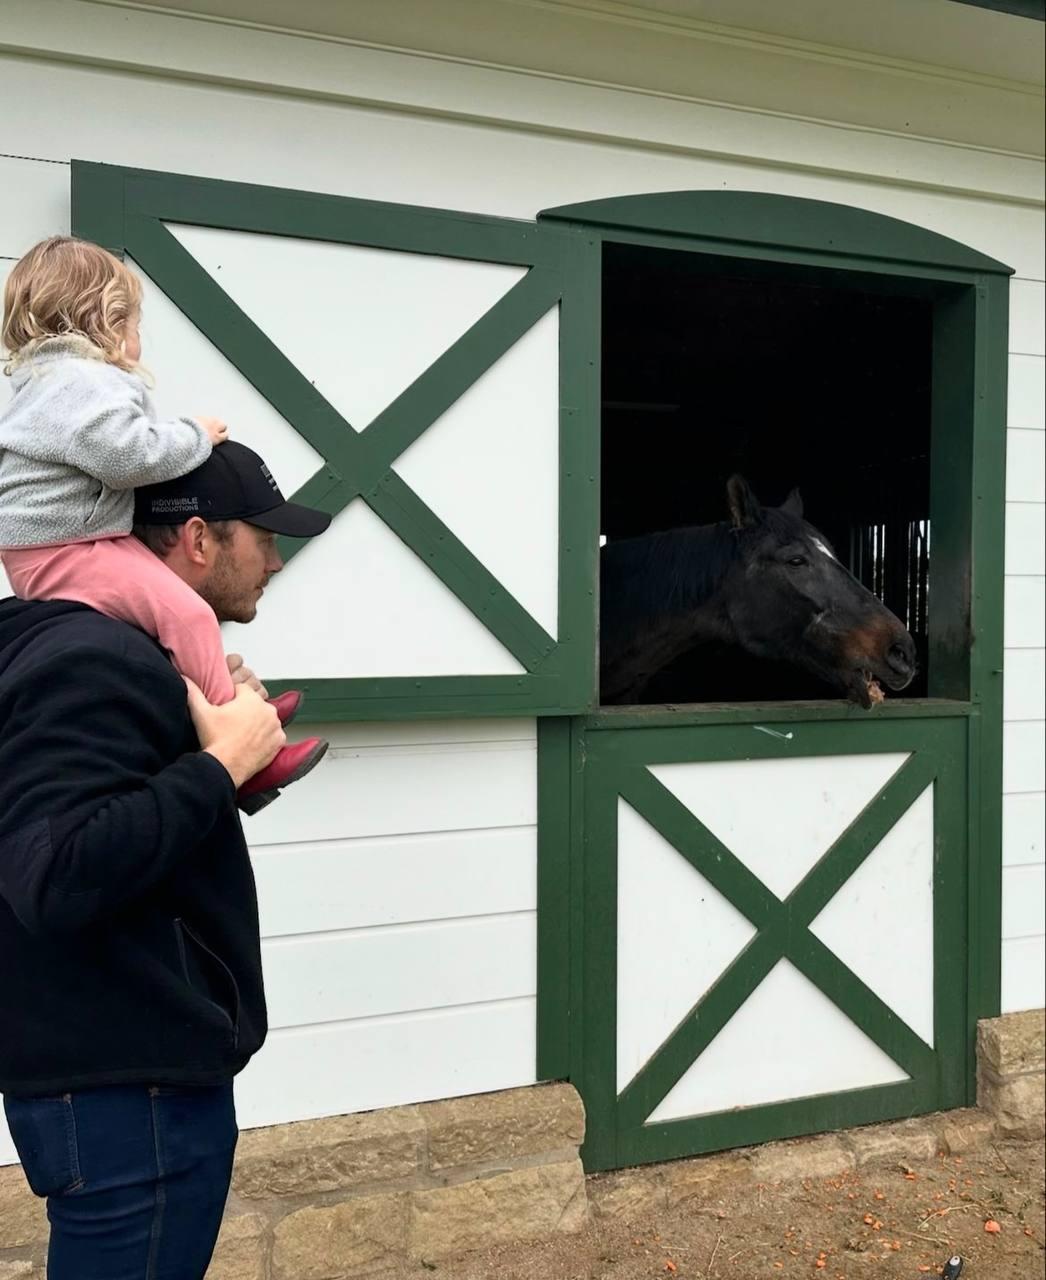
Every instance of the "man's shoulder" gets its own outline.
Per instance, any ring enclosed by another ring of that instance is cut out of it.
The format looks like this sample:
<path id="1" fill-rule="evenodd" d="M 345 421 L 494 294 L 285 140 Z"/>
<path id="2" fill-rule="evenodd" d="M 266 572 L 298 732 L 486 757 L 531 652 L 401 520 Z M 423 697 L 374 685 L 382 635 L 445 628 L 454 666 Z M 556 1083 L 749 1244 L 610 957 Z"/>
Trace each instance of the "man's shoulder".
<path id="1" fill-rule="evenodd" d="M 94 661 L 152 667 L 161 678 L 166 674 L 174 681 L 177 677 L 169 661 L 155 641 L 136 627 L 109 617 L 87 606 L 64 601 L 32 602 L 5 600 L 0 603 L 0 678 L 6 665 L 16 664 L 23 672 L 56 659 L 73 662 L 90 654 Z"/>

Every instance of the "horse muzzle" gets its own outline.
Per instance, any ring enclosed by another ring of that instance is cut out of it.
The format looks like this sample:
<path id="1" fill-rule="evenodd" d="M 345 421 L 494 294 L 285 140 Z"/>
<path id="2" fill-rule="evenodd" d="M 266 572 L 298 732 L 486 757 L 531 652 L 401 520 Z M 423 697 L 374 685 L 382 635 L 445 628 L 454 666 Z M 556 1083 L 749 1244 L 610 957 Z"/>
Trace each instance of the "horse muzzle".
<path id="1" fill-rule="evenodd" d="M 851 698 L 867 708 L 882 700 L 881 684 L 893 692 L 899 692 L 908 687 L 917 673 L 917 652 L 913 639 L 897 618 L 884 609 L 882 613 L 870 622 L 850 633 L 843 647 L 844 664 L 848 672 L 848 693 Z"/>

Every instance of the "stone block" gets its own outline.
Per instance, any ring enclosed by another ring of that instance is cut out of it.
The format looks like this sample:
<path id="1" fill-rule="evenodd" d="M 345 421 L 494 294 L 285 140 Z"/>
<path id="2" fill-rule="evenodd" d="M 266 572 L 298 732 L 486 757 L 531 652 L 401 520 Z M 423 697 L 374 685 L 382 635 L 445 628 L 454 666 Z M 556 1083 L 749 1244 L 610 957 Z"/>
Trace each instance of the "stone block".
<path id="1" fill-rule="evenodd" d="M 461 1251 L 582 1230 L 588 1219 L 585 1179 L 580 1160 L 527 1168 L 486 1178 L 412 1193 L 409 1252 L 413 1258 L 425 1261 Z"/>
<path id="2" fill-rule="evenodd" d="M 43 1279 L 44 1273 L 42 1269 L 38 1270 L 31 1262 L 25 1261 L 4 1262 L 0 1260 L 0 1280 L 24 1280 L 35 1276 Z"/>
<path id="3" fill-rule="evenodd" d="M 850 1130 L 848 1135 L 859 1167 L 872 1164 L 883 1164 L 933 1159 L 941 1149 L 941 1144 L 934 1126 L 928 1119 L 919 1118 L 911 1120 Z"/>
<path id="4" fill-rule="evenodd" d="M 267 1280 L 267 1241 L 268 1223 L 261 1214 L 244 1214 L 225 1217 L 206 1280 Z"/>
<path id="5" fill-rule="evenodd" d="M 838 1176 L 855 1168 L 855 1156 L 839 1137 L 830 1135 L 773 1144 L 754 1150 L 751 1160 L 752 1178 L 760 1184 L 799 1181 L 806 1179 L 820 1180 Z"/>
<path id="6" fill-rule="evenodd" d="M 579 1147 L 584 1137 L 584 1109 L 577 1091 L 570 1085 L 554 1084 L 529 1087 L 423 1105 L 420 1109 L 428 1134 L 429 1166 L 434 1172 L 495 1161 L 508 1162 L 522 1156 L 568 1152 Z"/>
<path id="7" fill-rule="evenodd" d="M 0 1248 L 14 1248 L 46 1243 L 49 1233 L 49 1226 L 46 1216 L 45 1202 L 32 1194 L 26 1182 L 20 1166 L 0 1167 Z"/>
<path id="8" fill-rule="evenodd" d="M 978 1023 L 977 1050 L 979 1072 L 987 1068 L 998 1076 L 1046 1070 L 1046 1010 L 1038 1009 L 1024 1012 L 1006 1014 L 996 1018 Z"/>
<path id="9" fill-rule="evenodd" d="M 951 1155 L 962 1155 L 987 1148 L 995 1137 L 995 1121 L 991 1114 L 977 1107 L 944 1113 L 936 1117 L 938 1138 L 940 1149 Z"/>
<path id="10" fill-rule="evenodd" d="M 410 1196 L 406 1192 L 354 1198 L 338 1204 L 305 1208 L 290 1214 L 278 1222 L 275 1228 L 272 1256 L 272 1280 L 338 1280 L 390 1267 L 405 1260 Z"/>
<path id="11" fill-rule="evenodd" d="M 661 1213 L 668 1208 L 668 1195 L 660 1167 L 655 1166 L 592 1176 L 587 1183 L 588 1200 L 593 1214 L 598 1218 L 616 1218 L 628 1222 L 637 1222 L 653 1214 Z"/>
<path id="12" fill-rule="evenodd" d="M 248 1131 L 240 1136 L 233 1177 L 233 1190 L 249 1199 L 312 1194 L 400 1182 L 415 1176 L 421 1164 L 425 1129 L 415 1106 L 307 1121 Z"/>
<path id="13" fill-rule="evenodd" d="M 997 1133 L 1002 1138 L 1027 1140 L 1040 1139 L 1046 1134 L 1046 1075 L 1040 1073 L 1015 1076 L 999 1080 L 983 1074 L 979 1082 L 978 1097 L 979 1104 L 994 1117 Z"/>

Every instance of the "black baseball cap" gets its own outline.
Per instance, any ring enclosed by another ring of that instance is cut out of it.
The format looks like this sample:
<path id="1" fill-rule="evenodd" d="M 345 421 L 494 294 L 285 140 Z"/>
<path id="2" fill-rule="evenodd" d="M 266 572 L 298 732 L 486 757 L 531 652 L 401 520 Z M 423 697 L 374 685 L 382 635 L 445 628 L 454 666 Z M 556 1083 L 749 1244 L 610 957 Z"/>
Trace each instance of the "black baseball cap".
<path id="1" fill-rule="evenodd" d="M 176 525 L 198 516 L 206 521 L 241 520 L 275 533 L 298 538 L 313 537 L 327 529 L 332 517 L 327 513 L 285 500 L 270 470 L 259 455 L 241 443 L 229 440 L 215 447 L 206 461 L 186 475 L 173 480 L 138 488 L 135 497 L 134 523 L 145 525 Z"/>

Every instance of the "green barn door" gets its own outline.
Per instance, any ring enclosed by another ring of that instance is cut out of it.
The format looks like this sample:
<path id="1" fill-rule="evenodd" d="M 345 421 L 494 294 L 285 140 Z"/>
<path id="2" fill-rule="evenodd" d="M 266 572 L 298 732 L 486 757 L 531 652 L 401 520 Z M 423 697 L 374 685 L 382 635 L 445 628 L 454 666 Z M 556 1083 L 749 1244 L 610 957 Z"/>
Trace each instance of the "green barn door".
<path id="1" fill-rule="evenodd" d="M 925 398 L 926 493 L 920 510 L 932 532 L 926 615 L 927 698 L 891 699 L 868 714 L 839 702 L 734 702 L 726 690 L 702 704 L 679 692 L 672 706 L 610 708 L 565 727 L 543 726 L 539 1057 L 546 1075 L 569 1072 L 587 1103 L 587 1167 L 603 1169 L 897 1117 L 973 1102 L 975 1021 L 998 1013 L 1001 909 L 1002 612 L 1008 266 L 929 230 L 858 208 L 773 194 L 722 190 L 668 192 L 597 200 L 546 210 L 538 221 L 581 230 L 605 250 L 603 315 L 620 350 L 630 304 L 659 305 L 652 281 L 675 288 L 681 328 L 686 306 L 706 305 L 706 330 L 736 283 L 838 290 L 917 306 Z M 647 467 L 649 502 L 633 528 L 628 450 L 642 435 L 608 422 L 605 476 L 618 482 L 602 532 L 611 540 L 656 528 L 658 470 L 683 477 L 714 460 L 649 433 L 635 471 Z M 781 385 L 796 432 L 818 387 L 817 350 Z M 686 430 L 710 440 L 746 419 L 723 388 L 712 388 L 709 413 Z M 702 350 L 685 347 L 676 400 L 694 410 L 686 394 L 712 372 Z M 819 405 L 848 446 L 845 398 Z M 861 443 L 829 457 L 859 475 Z M 713 455 L 726 474 L 747 464 L 724 448 Z M 764 434 L 737 432 L 747 447 L 779 429 L 774 418 Z M 738 310 L 761 295 L 741 291 Z M 910 586 L 910 561 L 896 568 Z M 701 293 L 707 279 L 727 284 Z"/>
<path id="2" fill-rule="evenodd" d="M 597 1170 L 960 1106 L 966 1101 L 966 832 L 967 720 L 963 717 L 862 723 L 802 722 L 726 725 L 614 729 L 608 715 L 582 727 L 584 834 L 580 876 L 584 904 L 580 964 L 584 995 L 579 1055 L 581 1087 L 589 1112 L 586 1166 Z"/>
<path id="3" fill-rule="evenodd" d="M 248 415 L 230 423 L 233 436 L 257 448 L 313 459 L 293 496 L 336 514 L 331 530 L 313 544 L 283 548 L 294 561 L 273 584 L 243 646 L 271 686 L 300 685 L 309 693 L 311 716 L 318 719 L 557 714 L 587 710 L 594 701 L 597 522 L 596 361 L 587 299 L 594 283 L 590 245 L 571 228 L 73 162 L 74 231 L 127 257 L 147 280 L 145 324 L 167 325 L 156 356 L 183 349 L 178 411 L 229 415 L 222 402 L 201 406 L 194 376 L 210 358 L 227 362 L 229 397 L 243 396 L 237 378 L 263 397 L 268 435 Z M 278 432 L 297 433 L 293 449 Z"/>

